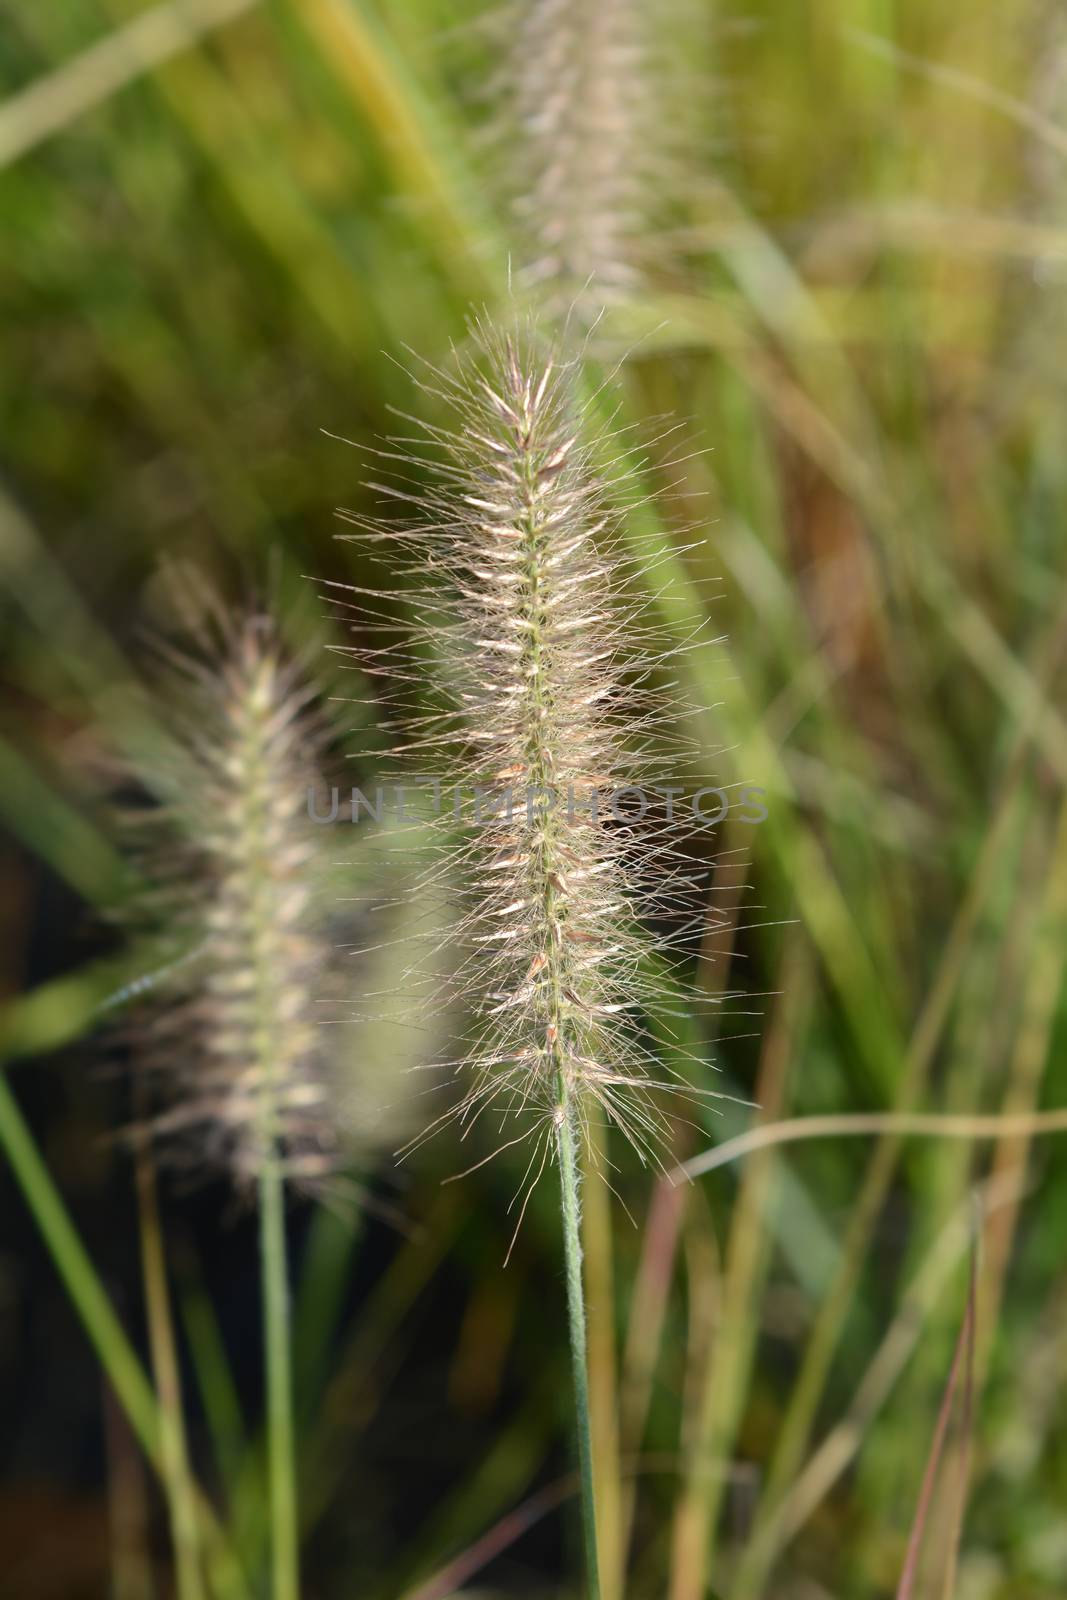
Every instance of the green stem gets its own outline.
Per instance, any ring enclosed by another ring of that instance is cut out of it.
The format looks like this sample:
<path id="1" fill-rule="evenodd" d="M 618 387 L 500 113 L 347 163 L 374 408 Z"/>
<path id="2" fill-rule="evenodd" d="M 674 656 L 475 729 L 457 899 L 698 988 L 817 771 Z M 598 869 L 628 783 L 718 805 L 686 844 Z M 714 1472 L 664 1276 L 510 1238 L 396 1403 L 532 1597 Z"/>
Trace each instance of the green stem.
<path id="1" fill-rule="evenodd" d="M 200 1543 L 194 1490 L 190 1475 L 183 1416 L 181 1384 L 168 1285 L 154 1163 L 150 1145 L 140 1145 L 134 1165 L 140 1217 L 142 1269 L 152 1366 L 160 1410 L 160 1443 L 164 1488 L 168 1506 L 174 1556 L 177 1600 L 204 1600 L 205 1591 L 201 1576 Z"/>
<path id="2" fill-rule="evenodd" d="M 583 1288 L 580 1228 L 579 1179 L 572 1111 L 561 1074 L 562 1114 L 558 1130 L 558 1143 L 570 1345 L 571 1349 L 583 1529 L 589 1600 L 599 1600 L 600 1593 L 587 1363 L 586 1319 Z"/>
<path id="3" fill-rule="evenodd" d="M 299 1600 L 299 1574 L 297 1509 L 294 1474 L 294 1440 L 284 1195 L 284 1177 L 275 1148 L 265 1155 L 259 1183 L 261 1259 L 265 1339 L 269 1494 L 273 1565 L 273 1600 Z"/>
<path id="4" fill-rule="evenodd" d="M 600 1177 L 600 1157 L 607 1158 L 607 1129 L 594 1126 L 585 1130 L 586 1148 L 581 1151 L 581 1180 L 583 1185 L 582 1234 L 588 1329 L 588 1363 L 592 1447 L 596 1466 L 595 1487 L 602 1600 L 623 1600 L 624 1566 L 621 1533 L 622 1498 L 620 1473 L 618 1392 L 614 1314 L 612 1218 L 609 1187 Z"/>
<path id="5" fill-rule="evenodd" d="M 340 1325 L 344 1294 L 351 1277 L 352 1264 L 359 1238 L 361 1217 L 358 1211 L 342 1218 L 325 1205 L 319 1205 L 312 1223 L 303 1257 L 299 1290 L 295 1297 L 293 1323 L 293 1368 L 297 1415 L 310 1416 L 319 1397 L 334 1341 Z"/>

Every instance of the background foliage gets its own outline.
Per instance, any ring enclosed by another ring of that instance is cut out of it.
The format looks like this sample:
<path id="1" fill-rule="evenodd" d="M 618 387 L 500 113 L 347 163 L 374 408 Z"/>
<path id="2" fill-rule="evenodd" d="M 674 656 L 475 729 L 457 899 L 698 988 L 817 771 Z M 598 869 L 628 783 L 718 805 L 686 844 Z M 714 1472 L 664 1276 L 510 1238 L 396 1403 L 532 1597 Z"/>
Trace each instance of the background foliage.
<path id="1" fill-rule="evenodd" d="M 765 1117 L 879 1110 L 1023 1112 L 1067 1101 L 1063 972 L 1067 908 L 1064 322 L 1067 275 L 1067 33 L 1055 5 L 844 0 L 728 11 L 704 1 L 675 19 L 698 73 L 687 94 L 701 155 L 647 288 L 611 315 L 633 350 L 621 380 L 629 420 L 679 414 L 689 450 L 682 487 L 659 497 L 659 538 L 679 544 L 696 501 L 708 541 L 648 577 L 669 622 L 715 580 L 709 615 L 726 642 L 697 661 L 707 779 L 764 784 L 770 821 L 721 838 L 718 987 L 763 998 L 726 1005 L 715 1038 L 690 1019 L 690 1035 Z M 0 558 L 7 685 L 0 730 L 6 1075 L 132 1340 L 145 1346 L 132 1175 L 110 1134 L 127 1109 L 93 1022 L 100 1001 L 137 973 L 100 920 L 126 884 L 102 770 L 136 738 L 145 635 L 167 617 L 160 563 L 204 569 L 228 597 L 265 591 L 295 644 L 333 639 L 311 583 L 360 575 L 359 547 L 335 542 L 334 506 L 366 507 L 362 460 L 323 429 L 365 447 L 397 427 L 391 407 L 431 414 L 404 351 L 443 361 L 474 304 L 508 310 L 509 216 L 495 196 L 489 109 L 498 37 L 474 2 L 314 0 L 199 6 L 204 37 L 148 66 L 124 0 L 0 11 L 0 304 Z M 970 1600 L 1036 1600 L 1067 1588 L 1062 1141 L 1002 1130 L 980 1140 L 834 1138 L 761 1152 L 678 1191 L 620 1159 L 614 1194 L 587 1198 L 595 1401 L 611 1548 L 634 1515 L 627 1596 L 795 1600 L 894 1593 L 965 1296 L 969 1190 L 995 1179 L 980 1261 L 971 1492 L 955 1593 Z M 505 1272 L 514 1170 L 490 1166 L 446 1188 L 455 1153 L 432 1144 L 402 1169 L 379 1157 L 359 1229 L 305 1207 L 293 1212 L 308 1595 L 450 1595 L 462 1582 L 461 1551 L 484 1595 L 559 1594 L 573 1563 L 566 1490 L 566 1360 L 554 1313 L 561 1277 L 552 1203 L 535 1203 Z M 1 1591 L 21 1599 L 168 1593 L 158 1495 L 11 1179 L 5 1176 L 0 1242 Z M 254 1579 L 262 1553 L 254 1228 L 222 1192 L 162 1195 L 195 1463 Z M 949 1463 L 921 1582 L 938 1595 L 959 1472 Z M 679 1136 L 682 1156 L 748 1125 L 752 1114 L 728 1104 Z"/>

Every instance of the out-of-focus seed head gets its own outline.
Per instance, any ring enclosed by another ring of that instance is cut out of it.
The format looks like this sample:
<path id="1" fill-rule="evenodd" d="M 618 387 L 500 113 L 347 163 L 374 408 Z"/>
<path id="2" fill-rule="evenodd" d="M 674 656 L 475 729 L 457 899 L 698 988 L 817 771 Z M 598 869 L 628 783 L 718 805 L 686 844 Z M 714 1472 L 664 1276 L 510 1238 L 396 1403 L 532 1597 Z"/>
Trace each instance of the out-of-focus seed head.
<path id="1" fill-rule="evenodd" d="M 1034 43 L 1032 79 L 1028 99 L 1036 114 L 1054 128 L 1063 129 L 1067 124 L 1067 17 L 1057 0 L 1052 0 L 1040 15 Z M 1049 227 L 1063 226 L 1067 221 L 1067 174 L 1063 149 L 1055 147 L 1045 135 L 1036 130 L 1027 141 L 1025 154 L 1030 190 L 1029 207 L 1038 221 Z"/>
<path id="2" fill-rule="evenodd" d="M 556 311 L 573 306 L 589 320 L 605 305 L 640 288 L 652 263 L 662 264 L 668 252 L 666 240 L 678 226 L 692 182 L 692 103 L 707 91 L 690 58 L 681 59 L 670 41 L 680 19 L 679 0 L 668 0 L 668 13 L 637 0 L 513 0 L 500 11 L 497 158 L 511 200 L 519 239 L 520 281 Z"/>
<path id="3" fill-rule="evenodd" d="M 650 102 L 644 21 L 638 0 L 524 0 L 507 11 L 510 35 L 503 101 L 507 109 L 507 155 L 517 220 L 526 243 L 531 281 L 554 283 L 565 297 L 590 285 L 597 296 L 611 296 L 631 287 L 635 278 L 635 244 L 647 219 Z"/>
<path id="4" fill-rule="evenodd" d="M 164 938 L 172 960 L 142 1019 L 138 1053 L 156 1107 L 149 1128 L 174 1160 L 192 1169 L 224 1167 L 241 1183 L 254 1179 L 267 1159 L 280 1159 L 291 1176 L 311 1181 L 330 1171 L 338 1144 L 328 1099 L 330 1031 L 322 1026 L 323 1006 L 335 960 L 328 937 L 329 891 L 307 810 L 307 788 L 315 783 L 323 734 L 309 708 L 312 696 L 267 618 L 258 614 L 226 628 L 227 641 L 196 655 L 171 654 L 157 712 L 163 714 L 165 734 L 137 776 L 158 802 L 130 824 L 143 835 L 137 852 L 148 887 L 140 905 L 140 919 Z"/>

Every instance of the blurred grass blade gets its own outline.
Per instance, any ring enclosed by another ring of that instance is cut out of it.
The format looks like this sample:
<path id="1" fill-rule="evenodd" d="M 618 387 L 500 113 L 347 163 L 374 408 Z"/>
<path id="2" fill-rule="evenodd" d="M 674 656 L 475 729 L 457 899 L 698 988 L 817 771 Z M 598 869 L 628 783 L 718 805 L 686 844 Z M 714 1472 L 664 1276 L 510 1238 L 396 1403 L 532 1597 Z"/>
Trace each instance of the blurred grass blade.
<path id="1" fill-rule="evenodd" d="M 992 1173 L 1026 1172 L 1031 1137 L 1044 1131 L 1036 1119 L 1049 1114 L 1034 1111 L 1051 1053 L 1064 984 L 1067 941 L 1067 801 L 1061 807 L 1046 870 L 1045 883 L 1023 983 L 1022 1004 L 1003 1101 L 1002 1126 L 991 1167 Z M 990 1225 L 983 1265 L 981 1292 L 983 1331 L 978 1354 L 978 1390 L 982 1391 L 992 1351 L 992 1340 L 1002 1302 L 1012 1246 L 1019 1219 L 1018 1207 L 1007 1207 Z"/>
<path id="2" fill-rule="evenodd" d="M 770 1160 L 754 1161 L 744 1172 L 730 1220 L 723 1276 L 722 1303 L 702 1379 L 699 1414 L 674 1520 L 669 1600 L 704 1600 L 709 1568 L 712 1572 L 719 1509 L 748 1390 L 759 1330 L 759 1291 L 766 1278 L 772 1254 L 773 1234 L 767 1225 L 775 1174 Z M 798 1058 L 811 996 L 812 965 L 809 948 L 794 936 L 784 955 L 782 995 L 774 1010 L 762 1049 L 756 1093 L 764 1115 L 775 1113 L 787 1093 L 791 1068 Z"/>
<path id="3" fill-rule="evenodd" d="M 1067 156 L 1067 131 L 1039 114 L 1033 107 L 954 67 L 907 52 L 890 41 L 851 25 L 843 29 L 844 36 L 858 48 L 892 61 L 896 65 L 969 97 L 998 112 L 1020 127 L 1035 135 L 1058 153 Z"/>
<path id="4" fill-rule="evenodd" d="M 619 1437 L 621 1454 L 627 1458 L 640 1451 L 652 1399 L 653 1382 L 662 1345 L 687 1196 L 664 1177 L 658 1177 L 654 1186 L 646 1220 L 639 1262 L 633 1282 L 623 1354 L 619 1402 Z M 636 1482 L 628 1478 L 622 1485 L 620 1538 L 625 1568 L 630 1546 L 636 1501 Z"/>
<path id="5" fill-rule="evenodd" d="M 578 1484 L 573 1475 L 538 1491 L 505 1516 L 489 1531 L 432 1577 L 406 1593 L 401 1600 L 447 1600 L 458 1593 L 463 1585 L 513 1544 L 546 1515 L 577 1493 Z"/>
<path id="6" fill-rule="evenodd" d="M 0 809 L 11 830 L 87 902 L 98 907 L 111 905 L 126 872 L 123 863 L 106 838 L 15 749 L 0 735 Z"/>
<path id="7" fill-rule="evenodd" d="M 185 1285 L 179 1301 L 191 1361 L 220 1475 L 229 1499 L 234 1501 L 240 1487 L 246 1431 L 233 1373 L 222 1339 L 214 1306 L 199 1280 L 187 1269 L 183 1274 Z M 233 1520 L 240 1526 L 239 1506 Z"/>
<path id="8" fill-rule="evenodd" d="M 331 1346 L 336 1335 L 361 1229 L 361 1216 L 355 1212 L 340 1216 L 326 1204 L 316 1208 L 311 1225 L 298 1287 L 294 1299 L 293 1328 L 294 1381 L 298 1412 L 302 1416 L 309 1415 L 319 1394 Z"/>
<path id="9" fill-rule="evenodd" d="M 804 1117 L 763 1124 L 729 1139 L 685 1163 L 675 1174 L 676 1181 L 706 1175 L 748 1155 L 774 1147 L 811 1140 L 888 1135 L 900 1138 L 921 1137 L 973 1140 L 1016 1139 L 1067 1132 L 1067 1108 L 1031 1112 L 986 1114 L 877 1112 L 869 1113 L 841 1113 Z"/>
<path id="10" fill-rule="evenodd" d="M 89 1337 L 143 1449 L 157 1469 L 162 1469 L 160 1414 L 157 1401 L 136 1354 L 118 1320 L 17 1105 L 4 1072 L 0 1070 L 0 1142 L 30 1210 Z"/>
<path id="11" fill-rule="evenodd" d="M 199 1535 L 184 1423 L 181 1384 L 159 1206 L 154 1156 L 149 1138 L 138 1139 L 135 1154 L 135 1179 L 140 1227 L 142 1271 L 152 1368 L 159 1408 L 161 1462 L 175 1564 L 176 1600 L 204 1600 Z M 143 1086 L 138 1082 L 137 1120 L 144 1120 Z"/>
<path id="12" fill-rule="evenodd" d="M 109 1600 L 158 1600 L 153 1571 L 149 1529 L 150 1518 L 144 1459 L 120 1404 L 102 1375 L 100 1384 L 106 1464 L 109 1534 Z"/>
<path id="13" fill-rule="evenodd" d="M 376 133 L 393 168 L 399 191 L 420 200 L 437 236 L 441 262 L 456 281 L 464 300 L 481 302 L 490 288 L 503 289 L 506 246 L 496 237 L 490 214 L 474 210 L 472 183 L 463 181 L 455 155 L 460 142 L 456 129 L 441 126 L 422 86 L 411 76 L 383 26 L 363 0 L 290 0 L 293 10 L 321 53 L 324 62 L 351 94 Z M 480 249 L 488 246 L 493 265 L 487 269 L 480 257 Z"/>
<path id="14" fill-rule="evenodd" d="M 935 1242 L 906 1291 L 893 1318 L 861 1380 L 844 1417 L 823 1440 L 792 1484 L 770 1523 L 769 1541 L 772 1552 L 769 1566 L 815 1512 L 860 1451 L 874 1419 L 878 1416 L 912 1355 L 938 1299 L 957 1264 L 974 1237 L 976 1204 L 983 1225 L 1000 1207 L 1016 1199 L 1020 1186 L 1017 1175 L 988 1180 L 976 1196 L 965 1201 Z"/>
<path id="15" fill-rule="evenodd" d="M 846 1229 L 841 1265 L 820 1306 L 776 1444 L 756 1522 L 742 1557 L 730 1592 L 731 1600 L 753 1600 L 763 1590 L 776 1545 L 773 1532 L 781 1502 L 800 1467 L 870 1237 L 893 1178 L 900 1150 L 900 1136 L 886 1130 L 871 1156 Z M 1026 717 L 1013 727 L 1012 740 L 975 861 L 917 1017 L 901 1067 L 893 1077 L 893 1112 L 911 1114 L 919 1102 L 945 1031 L 978 920 L 992 887 L 1033 740 L 1039 731 L 1044 696 L 1052 684 L 1067 640 L 1067 609 L 1063 602 L 1051 629 L 1040 639 L 1034 676 L 1041 692 L 1030 701 Z"/>
<path id="16" fill-rule="evenodd" d="M 455 1240 L 460 1220 L 456 1213 L 458 1189 L 454 1189 L 438 1204 L 433 1231 L 405 1241 L 365 1304 L 358 1325 L 340 1353 L 325 1396 L 307 1440 L 303 1460 L 304 1493 L 301 1510 L 305 1534 L 321 1514 L 343 1479 L 349 1437 L 363 1428 L 383 1398 L 389 1376 L 382 1369 L 388 1360 L 399 1359 L 407 1314 Z"/>
<path id="17" fill-rule="evenodd" d="M 6 1073 L 0 1068 L 0 1147 L 6 1155 L 24 1198 L 111 1385 L 145 1454 L 162 1479 L 166 1479 L 162 1447 L 163 1430 L 158 1402 L 137 1355 L 116 1316 L 93 1265 L 72 1224 L 62 1200 L 7 1082 Z M 198 1495 L 198 1511 L 206 1536 L 218 1593 L 230 1600 L 245 1600 L 246 1588 L 206 1501 Z"/>
<path id="18" fill-rule="evenodd" d="M 937 1418 L 932 1442 L 920 1489 L 903 1568 L 896 1592 L 896 1600 L 914 1600 L 919 1560 L 939 1469 L 947 1438 L 956 1391 L 962 1375 L 964 1390 L 964 1411 L 963 1424 L 965 1444 L 970 1431 L 972 1417 L 973 1381 L 976 1317 L 976 1247 L 972 1244 L 965 1310 Z M 948 1572 L 954 1571 L 953 1551 L 958 1541 L 960 1528 L 958 1523 L 953 1530 Z M 946 1587 L 946 1595 L 951 1595 L 952 1587 L 950 1582 Z M 964 1456 L 963 1473 L 967 1469 Z"/>
<path id="19" fill-rule="evenodd" d="M 498 1434 L 485 1457 L 434 1513 L 420 1536 L 416 1550 L 405 1550 L 396 1587 L 390 1584 L 389 1593 L 407 1593 L 412 1574 L 433 1568 L 443 1550 L 460 1548 L 461 1552 L 437 1577 L 416 1585 L 418 1594 L 462 1567 L 470 1576 L 502 1547 L 495 1544 L 508 1526 L 515 1530 L 507 1538 L 508 1543 L 532 1524 L 521 1524 L 522 1506 L 504 1514 L 503 1507 L 514 1502 L 535 1478 L 554 1430 L 554 1403 L 544 1390 L 533 1390 L 527 1402 Z M 577 1480 L 570 1476 L 561 1481 L 559 1499 L 543 1506 L 539 1515 L 577 1493 Z M 483 1535 L 479 1531 L 498 1514 L 502 1521 Z M 523 1505 L 538 1504 L 540 1494 L 535 1491 Z"/>
<path id="20" fill-rule="evenodd" d="M 256 4 L 258 0 L 168 0 L 119 27 L 75 58 L 0 104 L 0 167 L 12 162 L 130 83 L 190 47 L 204 35 L 228 23 Z"/>
<path id="21" fill-rule="evenodd" d="M 975 1413 L 977 1401 L 976 1374 L 977 1298 L 975 1280 L 975 1259 L 977 1252 L 976 1246 L 972 1258 L 972 1270 L 968 1306 L 970 1321 L 970 1333 L 966 1343 L 959 1439 L 957 1480 L 948 1532 L 946 1561 L 942 1589 L 942 1600 L 954 1600 L 961 1545 L 967 1506 L 971 1463 L 974 1441 Z"/>

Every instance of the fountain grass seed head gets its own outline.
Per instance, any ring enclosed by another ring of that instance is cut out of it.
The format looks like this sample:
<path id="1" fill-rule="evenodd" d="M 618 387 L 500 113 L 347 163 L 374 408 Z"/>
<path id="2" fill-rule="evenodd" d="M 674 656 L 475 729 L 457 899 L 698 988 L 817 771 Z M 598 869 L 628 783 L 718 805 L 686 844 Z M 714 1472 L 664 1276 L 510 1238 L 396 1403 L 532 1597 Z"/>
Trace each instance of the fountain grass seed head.
<path id="1" fill-rule="evenodd" d="M 520 281 L 539 292 L 551 310 L 562 311 L 575 304 L 588 320 L 605 304 L 633 294 L 676 247 L 674 234 L 688 205 L 696 167 L 693 107 L 706 97 L 707 87 L 694 65 L 693 32 L 686 14 L 692 0 L 673 0 L 655 9 L 634 0 L 514 0 L 501 9 L 496 124 L 498 169 L 510 198 L 519 238 Z"/>
<path id="2" fill-rule="evenodd" d="M 539 0 L 509 8 L 510 39 L 501 100 L 506 109 L 508 162 L 517 220 L 527 244 L 531 280 L 558 284 L 566 296 L 590 282 L 598 295 L 612 295 L 631 287 L 635 278 L 634 245 L 646 212 L 649 98 L 642 10 L 636 0 Z"/>
<path id="3" fill-rule="evenodd" d="M 467 1131 L 485 1117 L 499 1118 L 502 1147 L 533 1135 L 530 1169 L 535 1178 L 568 1130 L 595 1114 L 619 1128 L 643 1157 L 653 1154 L 668 1125 L 659 1090 L 690 1087 L 670 1080 L 651 1045 L 649 1019 L 664 995 L 651 971 L 688 939 L 699 888 L 682 843 L 689 824 L 655 788 L 679 782 L 679 739 L 672 736 L 671 652 L 649 618 L 648 588 L 634 580 L 640 560 L 619 537 L 629 480 L 603 464 L 611 443 L 591 428 L 577 361 L 563 359 L 530 325 L 507 337 L 479 325 L 473 353 L 450 374 L 433 373 L 425 387 L 454 413 L 454 427 L 428 427 L 429 454 L 408 438 L 381 454 L 397 470 L 374 487 L 414 513 L 400 521 L 349 517 L 385 556 L 390 586 L 358 589 L 338 606 L 360 638 L 352 652 L 381 689 L 378 703 L 404 726 L 405 737 L 391 754 L 441 783 L 444 851 L 424 889 L 449 884 L 459 903 L 450 939 L 457 947 L 455 983 L 475 1004 L 474 1030 L 458 1062 L 467 1086 L 454 1111 Z M 413 636 L 379 609 L 400 569 L 405 580 L 399 589 L 417 620 Z"/>
<path id="4" fill-rule="evenodd" d="M 149 1129 L 174 1162 L 192 1170 L 223 1167 L 243 1186 L 256 1180 L 266 1160 L 279 1160 L 288 1176 L 307 1181 L 324 1178 L 336 1162 L 337 1140 L 329 1099 L 330 1030 L 322 1026 L 329 976 L 337 968 L 329 931 L 331 885 L 306 807 L 326 734 L 310 707 L 315 694 L 285 652 L 268 617 L 252 614 L 237 622 L 221 615 L 195 654 L 167 650 L 166 684 L 155 709 L 166 731 L 140 764 L 139 781 L 157 802 L 131 823 L 142 834 L 138 854 L 148 888 L 140 901 L 138 917 L 164 941 L 169 958 L 141 1025 L 138 1055 L 157 1104 Z"/>

